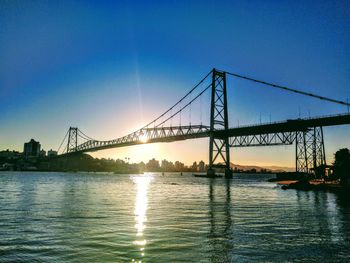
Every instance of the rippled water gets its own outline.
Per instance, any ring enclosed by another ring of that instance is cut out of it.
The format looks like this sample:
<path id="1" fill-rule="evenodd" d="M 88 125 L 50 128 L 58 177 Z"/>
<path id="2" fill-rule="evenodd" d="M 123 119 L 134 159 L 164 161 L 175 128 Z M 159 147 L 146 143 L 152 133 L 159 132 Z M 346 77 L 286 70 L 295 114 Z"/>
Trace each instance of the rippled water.
<path id="1" fill-rule="evenodd" d="M 283 191 L 274 184 L 265 182 L 269 176 L 257 175 L 235 175 L 234 180 L 197 178 L 187 175 L 170 174 L 120 175 L 84 173 L 1 173 L 0 174 L 0 262 L 32 262 L 36 261 L 53 262 L 227 262 L 281 262 L 285 261 L 308 262 L 337 262 L 350 261 L 350 201 L 346 196 L 324 192 Z"/>

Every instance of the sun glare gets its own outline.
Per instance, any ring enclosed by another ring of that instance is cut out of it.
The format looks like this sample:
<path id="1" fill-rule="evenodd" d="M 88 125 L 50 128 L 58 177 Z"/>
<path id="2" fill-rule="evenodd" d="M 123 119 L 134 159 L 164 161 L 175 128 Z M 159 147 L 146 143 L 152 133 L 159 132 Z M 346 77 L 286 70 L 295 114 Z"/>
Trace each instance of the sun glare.
<path id="1" fill-rule="evenodd" d="M 142 143 L 146 143 L 148 140 L 147 136 L 145 134 L 140 136 L 140 140 Z"/>

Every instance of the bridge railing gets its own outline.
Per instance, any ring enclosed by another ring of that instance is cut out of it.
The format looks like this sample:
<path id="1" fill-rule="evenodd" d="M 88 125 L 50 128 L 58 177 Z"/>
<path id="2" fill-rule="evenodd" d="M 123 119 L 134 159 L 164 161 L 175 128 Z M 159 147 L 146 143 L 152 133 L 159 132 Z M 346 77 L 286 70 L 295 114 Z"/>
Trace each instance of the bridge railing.
<path id="1" fill-rule="evenodd" d="M 81 152 L 91 150 L 98 150 L 105 147 L 110 147 L 129 144 L 130 145 L 135 144 L 139 144 L 156 142 L 162 139 L 166 139 L 165 141 L 179 140 L 183 139 L 203 137 L 207 137 L 210 130 L 210 126 L 200 125 L 190 125 L 186 126 L 175 126 L 165 127 L 143 128 L 137 131 L 116 139 L 103 141 L 91 139 L 79 145 L 70 152 Z"/>
<path id="2" fill-rule="evenodd" d="M 146 127 L 122 137 L 112 140 L 100 141 L 91 139 L 79 145 L 70 152 L 79 152 L 99 150 L 107 148 L 147 143 L 164 142 L 169 142 L 177 140 L 183 140 L 193 138 L 200 138 L 209 136 L 210 127 L 205 125 L 190 125 L 186 126 L 153 127 Z M 260 131 L 259 134 L 245 134 L 237 135 L 231 134 L 230 145 L 232 147 L 254 146 L 267 145 L 281 145 L 292 144 L 295 138 L 291 131 L 284 131 L 282 134 L 277 131 L 271 132 L 266 132 Z M 228 129 L 230 130 L 252 128 L 275 125 L 282 125 L 289 122 L 298 124 L 299 121 L 309 121 L 329 118 L 350 116 L 347 112 L 346 114 L 329 115 L 325 115 L 318 117 L 313 117 L 283 121 L 266 123 L 256 125 L 246 125 Z M 225 132 L 224 130 L 216 130 L 220 133 Z"/>
<path id="3" fill-rule="evenodd" d="M 172 139 L 183 139 L 199 137 L 203 137 L 209 132 L 210 128 L 209 126 L 201 125 L 190 125 L 188 126 L 175 126 L 165 127 L 143 128 L 135 132 L 119 138 L 117 139 L 104 141 L 94 140 L 89 140 L 77 146 L 76 151 L 77 152 L 92 150 L 99 150 L 100 148 L 104 148 L 121 145 L 130 144 L 128 145 L 156 142 L 161 139 L 166 139 L 166 141 L 172 141 Z"/>
<path id="4" fill-rule="evenodd" d="M 265 125 L 282 124 L 286 122 L 287 121 L 310 120 L 318 119 L 322 118 L 339 117 L 346 116 L 350 116 L 350 114 L 348 113 L 340 113 L 342 114 L 337 114 L 321 115 L 310 117 L 300 118 L 287 120 L 281 121 L 269 122 L 265 122 L 257 124 L 252 124 L 242 125 L 231 127 L 232 128 L 244 128 L 255 127 L 258 125 L 262 126 Z"/>

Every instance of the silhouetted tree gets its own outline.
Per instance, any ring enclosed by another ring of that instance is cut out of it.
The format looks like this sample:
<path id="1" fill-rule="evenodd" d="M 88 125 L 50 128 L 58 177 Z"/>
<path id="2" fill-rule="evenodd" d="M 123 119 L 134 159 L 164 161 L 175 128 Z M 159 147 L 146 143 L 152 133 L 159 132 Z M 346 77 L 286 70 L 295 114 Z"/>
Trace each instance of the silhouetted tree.
<path id="1" fill-rule="evenodd" d="M 196 160 L 192 165 L 191 169 L 193 172 L 197 172 L 198 170 L 198 166 Z"/>
<path id="2" fill-rule="evenodd" d="M 340 179 L 342 184 L 347 184 L 347 182 L 350 177 L 350 153 L 349 149 L 345 148 L 338 150 L 335 154 L 335 160 L 333 164 L 334 168 L 334 173 L 336 177 Z"/>

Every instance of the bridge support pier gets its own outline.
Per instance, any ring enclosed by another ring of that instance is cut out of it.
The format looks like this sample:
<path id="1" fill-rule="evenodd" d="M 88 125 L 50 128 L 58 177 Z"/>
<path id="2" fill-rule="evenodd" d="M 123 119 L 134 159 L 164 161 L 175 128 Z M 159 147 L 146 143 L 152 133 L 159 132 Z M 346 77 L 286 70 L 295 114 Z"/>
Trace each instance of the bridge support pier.
<path id="1" fill-rule="evenodd" d="M 67 153 L 74 152 L 76 151 L 78 142 L 78 128 L 76 127 L 70 127 L 69 130 L 68 135 L 67 152 Z"/>
<path id="2" fill-rule="evenodd" d="M 228 130 L 228 114 L 227 103 L 226 80 L 226 76 L 225 72 L 219 71 L 213 68 L 212 75 L 212 85 L 211 104 L 210 127 L 209 150 L 209 165 L 207 175 L 213 177 L 215 176 L 215 168 L 219 168 L 224 169 L 226 177 L 232 177 L 232 172 L 230 166 L 230 154 L 229 137 L 219 138 L 214 135 L 214 131 L 218 129 L 223 129 Z"/>
<path id="3" fill-rule="evenodd" d="M 325 175 L 326 162 L 325 153 L 325 148 L 324 144 L 323 131 L 322 127 L 314 127 L 305 131 L 300 131 L 296 132 L 296 172 L 306 174 L 313 175 L 317 177 L 324 177 Z"/>

